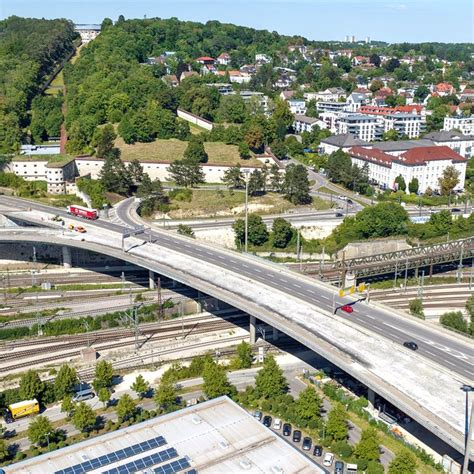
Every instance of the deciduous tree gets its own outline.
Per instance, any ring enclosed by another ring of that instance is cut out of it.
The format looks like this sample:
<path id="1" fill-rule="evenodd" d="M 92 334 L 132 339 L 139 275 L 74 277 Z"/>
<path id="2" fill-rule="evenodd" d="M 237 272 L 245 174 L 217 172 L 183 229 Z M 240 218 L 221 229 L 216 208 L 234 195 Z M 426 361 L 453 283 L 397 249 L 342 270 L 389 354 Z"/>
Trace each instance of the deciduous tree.
<path id="1" fill-rule="evenodd" d="M 63 364 L 57 374 L 54 381 L 54 387 L 57 399 L 63 399 L 65 395 L 72 393 L 76 384 L 79 382 L 77 374 L 76 369 L 66 364 Z"/>
<path id="2" fill-rule="evenodd" d="M 19 385 L 19 396 L 24 400 L 28 400 L 36 398 L 41 400 L 41 396 L 44 389 L 44 384 L 41 380 L 38 374 L 34 369 L 30 369 L 21 377 Z"/>
<path id="3" fill-rule="evenodd" d="M 50 441 L 54 440 L 55 432 L 51 423 L 48 417 L 39 415 L 32 419 L 29 424 L 28 431 L 28 438 L 32 443 L 42 445 L 47 444 L 48 436 Z"/>
<path id="4" fill-rule="evenodd" d="M 236 393 L 235 387 L 229 383 L 224 367 L 211 360 L 205 363 L 202 376 L 203 376 L 203 390 L 208 398 L 214 398 L 225 395 L 232 396 Z"/>
<path id="5" fill-rule="evenodd" d="M 165 411 L 169 411 L 176 404 L 176 400 L 177 396 L 173 381 L 164 379 L 166 380 L 161 380 L 161 381 L 156 391 L 154 396 L 154 400 L 156 404 L 159 408 L 163 408 Z"/>
<path id="6" fill-rule="evenodd" d="M 317 394 L 313 387 L 309 386 L 301 392 L 300 392 L 299 396 L 295 403 L 295 410 L 298 417 L 306 423 L 308 423 L 312 421 L 316 422 L 320 417 L 320 413 L 322 402 L 320 398 Z"/>
<path id="7" fill-rule="evenodd" d="M 241 168 L 240 164 L 238 164 L 230 168 L 225 171 L 223 177 L 223 182 L 231 189 L 241 189 L 245 187 L 245 180 Z"/>
<path id="8" fill-rule="evenodd" d="M 121 396 L 117 405 L 117 414 L 120 421 L 122 422 L 134 417 L 137 409 L 136 405 L 134 401 L 129 394 L 125 394 Z"/>
<path id="9" fill-rule="evenodd" d="M 310 187 L 307 170 L 303 165 L 299 164 L 298 165 L 290 164 L 286 169 L 283 187 L 283 190 L 285 194 L 285 198 L 294 204 L 307 204 L 311 202 Z"/>
<path id="10" fill-rule="evenodd" d="M 282 370 L 278 365 L 273 355 L 271 354 L 267 354 L 264 361 L 263 367 L 257 374 L 255 381 L 255 386 L 261 396 L 267 399 L 273 399 L 280 395 L 284 394 L 287 390 L 288 384 Z"/>
<path id="11" fill-rule="evenodd" d="M 417 463 L 415 455 L 411 451 L 404 447 L 395 457 L 391 462 L 388 469 L 389 474 L 415 474 L 417 470 Z"/>
<path id="12" fill-rule="evenodd" d="M 268 241 L 269 235 L 266 225 L 260 216 L 255 214 L 249 214 L 248 219 L 248 242 L 254 245 L 261 245 L 267 241 Z M 240 245 L 245 243 L 245 223 L 243 219 L 237 219 L 234 223 L 232 227 L 234 231 L 236 244 Z"/>
<path id="13" fill-rule="evenodd" d="M 438 180 L 439 185 L 441 194 L 446 196 L 450 194 L 459 183 L 459 179 L 460 173 L 454 166 L 447 166 L 444 170 L 442 176 Z"/>
<path id="14" fill-rule="evenodd" d="M 250 368 L 253 360 L 253 353 L 250 344 L 243 340 L 237 347 L 237 356 L 239 361 L 239 365 L 242 369 L 246 368 Z"/>
<path id="15" fill-rule="evenodd" d="M 289 222 L 283 218 L 276 218 L 273 222 L 272 227 L 271 240 L 274 247 L 281 248 L 286 248 L 290 242 L 293 236 L 293 228 L 290 222 Z"/>
<path id="16" fill-rule="evenodd" d="M 338 404 L 329 412 L 326 427 L 326 433 L 334 439 L 334 440 L 339 441 L 347 439 L 348 433 L 348 427 L 346 414 L 342 406 Z"/>
<path id="17" fill-rule="evenodd" d="M 111 363 L 105 360 L 97 362 L 95 369 L 95 376 L 93 381 L 93 385 L 94 389 L 98 392 L 102 387 L 109 388 L 112 386 L 113 376 L 113 368 Z"/>
<path id="18" fill-rule="evenodd" d="M 96 423 L 96 416 L 94 410 L 88 405 L 84 402 L 80 402 L 76 407 L 74 413 L 72 417 L 72 421 L 74 425 L 78 430 L 82 432 L 86 432 L 91 431 L 94 427 Z"/>
<path id="19" fill-rule="evenodd" d="M 103 403 L 104 408 L 106 408 L 107 407 L 111 397 L 111 394 L 109 389 L 105 387 L 101 387 L 98 392 L 98 397 L 100 402 Z"/>
<path id="20" fill-rule="evenodd" d="M 380 454 L 380 441 L 378 435 L 377 430 L 373 428 L 370 428 L 362 430 L 361 439 L 357 444 L 354 450 L 354 454 L 356 457 L 368 461 L 378 461 Z"/>
<path id="21" fill-rule="evenodd" d="M 149 385 L 141 374 L 139 374 L 136 378 L 134 382 L 131 386 L 132 390 L 134 390 L 140 399 L 142 399 L 149 390 L 150 389 Z"/>

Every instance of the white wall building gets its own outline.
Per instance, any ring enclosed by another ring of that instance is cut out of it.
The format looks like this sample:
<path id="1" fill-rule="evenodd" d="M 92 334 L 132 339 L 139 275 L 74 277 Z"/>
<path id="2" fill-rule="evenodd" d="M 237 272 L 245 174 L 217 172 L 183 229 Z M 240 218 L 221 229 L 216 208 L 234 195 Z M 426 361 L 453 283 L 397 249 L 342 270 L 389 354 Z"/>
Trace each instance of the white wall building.
<path id="1" fill-rule="evenodd" d="M 435 145 L 442 146 L 447 146 L 449 147 L 462 156 L 466 158 L 471 158 L 474 154 L 474 135 L 468 136 L 454 130 L 447 131 L 433 132 L 426 134 L 424 138 L 431 140 Z"/>
<path id="2" fill-rule="evenodd" d="M 317 108 L 318 112 L 325 112 L 338 113 L 340 114 L 344 112 L 346 105 L 346 104 L 342 102 L 326 101 L 318 101 L 317 104 Z"/>
<path id="3" fill-rule="evenodd" d="M 424 115 L 397 112 L 395 113 L 386 115 L 383 120 L 384 127 L 384 131 L 396 130 L 399 136 L 407 135 L 410 138 L 415 138 L 419 137 L 421 133 L 425 131 L 426 127 L 426 120 Z"/>
<path id="4" fill-rule="evenodd" d="M 75 31 L 79 33 L 81 37 L 82 43 L 87 43 L 91 41 L 97 37 L 100 33 L 101 25 L 95 24 L 75 24 Z"/>
<path id="5" fill-rule="evenodd" d="M 474 114 L 469 117 L 445 117 L 444 120 L 443 130 L 447 131 L 455 129 L 459 130 L 462 134 L 467 135 L 474 135 Z"/>
<path id="6" fill-rule="evenodd" d="M 433 146 L 413 148 L 398 156 L 394 156 L 375 148 L 368 148 L 357 146 L 350 149 L 349 153 L 353 163 L 361 167 L 367 163 L 369 170 L 369 179 L 384 188 L 395 189 L 395 179 L 399 176 L 403 177 L 408 189 L 408 185 L 413 178 L 417 178 L 419 185 L 419 192 L 423 193 L 429 188 L 435 191 L 439 190 L 439 180 L 447 166 L 454 166 L 459 172 L 459 182 L 455 189 L 460 191 L 464 189 L 467 160 L 447 146 Z"/>
<path id="7" fill-rule="evenodd" d="M 342 135 L 335 135 L 322 139 L 320 143 L 320 152 L 324 154 L 330 154 L 340 149 L 347 153 L 353 146 L 369 146 L 369 143 L 365 142 L 354 136 L 349 134 L 344 134 Z"/>
<path id="8" fill-rule="evenodd" d="M 287 102 L 290 110 L 293 114 L 304 115 L 306 114 L 306 105 L 305 100 L 301 99 L 289 99 Z"/>
<path id="9" fill-rule="evenodd" d="M 295 116 L 295 120 L 292 127 L 296 130 L 294 131 L 299 134 L 303 132 L 311 132 L 317 125 L 321 129 L 327 128 L 326 123 L 318 118 L 308 117 L 304 115 L 300 115 L 296 114 Z"/>
<path id="10" fill-rule="evenodd" d="M 364 114 L 343 114 L 338 121 L 338 134 L 346 134 L 348 133 L 353 135 L 364 141 L 373 141 L 381 138 L 381 127 L 379 119 L 376 117 L 368 116 Z"/>

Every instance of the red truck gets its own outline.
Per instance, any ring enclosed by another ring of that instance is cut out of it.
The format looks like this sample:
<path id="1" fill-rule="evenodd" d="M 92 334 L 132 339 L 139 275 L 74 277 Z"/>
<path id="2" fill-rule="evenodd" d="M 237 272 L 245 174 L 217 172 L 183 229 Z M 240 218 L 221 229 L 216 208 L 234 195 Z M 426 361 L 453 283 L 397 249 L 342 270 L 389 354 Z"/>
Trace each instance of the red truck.
<path id="1" fill-rule="evenodd" d="M 75 216 L 80 217 L 87 219 L 94 220 L 98 219 L 99 215 L 98 210 L 76 205 L 69 205 L 71 206 L 67 206 L 67 210 L 68 214 Z"/>

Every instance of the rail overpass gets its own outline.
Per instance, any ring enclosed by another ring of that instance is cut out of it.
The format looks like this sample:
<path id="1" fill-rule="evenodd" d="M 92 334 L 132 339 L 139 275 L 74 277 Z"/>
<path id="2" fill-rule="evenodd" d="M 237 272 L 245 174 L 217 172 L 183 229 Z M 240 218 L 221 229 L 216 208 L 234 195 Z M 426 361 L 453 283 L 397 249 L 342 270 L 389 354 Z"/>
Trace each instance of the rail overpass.
<path id="1" fill-rule="evenodd" d="M 149 234 L 127 238 L 122 250 L 122 235 L 130 228 L 101 220 L 84 224 L 88 231 L 85 235 L 69 232 L 50 220 L 53 215 L 61 214 L 67 223 L 76 221 L 63 211 L 27 201 L 12 198 L 0 197 L 0 204 L 12 220 L 51 227 L 51 232 L 37 232 L 32 235 L 31 231 L 4 229 L 0 232 L 0 242 L 43 242 L 53 245 L 81 248 L 104 254 L 133 263 L 183 283 L 221 300 L 249 314 L 254 332 L 256 318 L 287 334 L 323 356 L 369 387 L 369 400 L 374 391 L 416 420 L 460 452 L 464 451 L 464 393 L 459 389 L 463 383 L 472 383 L 474 376 L 474 351 L 469 341 L 464 341 L 443 331 L 436 331 L 422 323 L 403 316 L 376 304 L 356 303 L 352 314 L 333 313 L 333 306 L 356 302 L 351 297 L 339 298 L 336 294 L 334 288 L 264 261 L 207 245 L 164 231 L 154 231 Z M 401 345 L 408 340 L 415 340 L 420 348 L 417 354 L 407 350 Z"/>

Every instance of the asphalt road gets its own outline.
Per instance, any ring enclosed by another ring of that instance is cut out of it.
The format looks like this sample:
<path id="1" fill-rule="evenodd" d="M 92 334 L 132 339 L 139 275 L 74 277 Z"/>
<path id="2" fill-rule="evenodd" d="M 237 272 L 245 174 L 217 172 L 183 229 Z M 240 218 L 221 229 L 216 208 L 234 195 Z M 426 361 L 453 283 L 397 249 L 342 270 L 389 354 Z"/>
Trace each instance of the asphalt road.
<path id="1" fill-rule="evenodd" d="M 404 318 L 398 317 L 380 309 L 361 302 L 353 304 L 354 311 L 350 314 L 344 312 L 340 309 L 335 310 L 339 316 L 401 345 L 406 341 L 414 341 L 419 345 L 419 354 L 454 372 L 470 380 L 474 380 L 474 346 L 469 346 L 443 333 Z M 354 299 L 350 297 L 339 298 L 334 288 L 317 285 L 290 273 L 283 273 L 272 265 L 264 267 L 253 258 L 233 258 L 226 252 L 177 238 L 171 233 L 167 233 L 163 232 L 153 232 L 152 236 L 156 244 L 182 254 L 194 257 L 241 276 L 264 284 L 289 294 L 326 311 L 332 312 L 334 306 L 339 309 L 343 304 L 354 303 Z M 70 218 L 64 210 L 49 207 L 41 204 L 9 197 L 0 196 L 0 204 L 23 209 L 36 209 Z M 132 227 L 137 226 L 129 215 L 129 206 L 133 206 L 133 199 L 129 199 L 116 209 L 118 217 Z M 127 227 L 99 219 L 93 225 L 110 231 L 121 232 Z M 143 236 L 144 241 L 149 236 Z M 77 220 L 83 222 L 82 218 Z"/>

